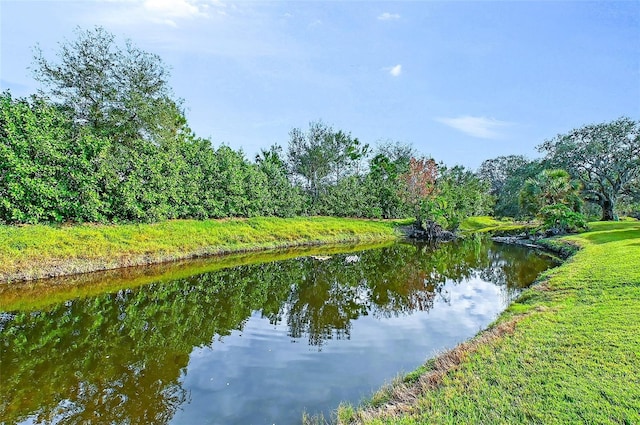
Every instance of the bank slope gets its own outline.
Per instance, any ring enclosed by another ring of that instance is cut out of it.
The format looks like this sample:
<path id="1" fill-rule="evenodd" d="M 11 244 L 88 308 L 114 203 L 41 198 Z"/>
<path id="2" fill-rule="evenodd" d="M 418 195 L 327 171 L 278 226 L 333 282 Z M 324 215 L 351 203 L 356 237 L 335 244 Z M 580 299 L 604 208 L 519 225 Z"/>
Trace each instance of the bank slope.
<path id="1" fill-rule="evenodd" d="M 640 422 L 640 222 L 621 222 L 616 223 L 591 223 L 591 232 L 563 238 L 564 243 L 578 244 L 582 249 L 560 267 L 548 273 L 546 281 L 527 291 L 502 315 L 493 328 L 478 337 L 479 344 L 468 343 L 448 360 L 430 362 L 451 367 L 446 373 L 425 373 L 432 366 L 427 366 L 407 377 L 404 383 L 382 392 L 373 398 L 382 401 L 366 410 L 340 409 L 339 421 L 378 424 L 474 423 L 490 424 L 539 423 L 615 423 L 628 424 Z"/>
<path id="2" fill-rule="evenodd" d="M 52 226 L 37 225 L 31 226 L 0 226 L 0 282 L 26 280 L 177 260 L 218 254 L 297 246 L 349 242 L 367 242 L 392 239 L 396 237 L 396 223 L 391 221 L 362 220 L 323 217 L 299 218 L 260 218 L 217 220 L 174 220 L 151 224 Z"/>

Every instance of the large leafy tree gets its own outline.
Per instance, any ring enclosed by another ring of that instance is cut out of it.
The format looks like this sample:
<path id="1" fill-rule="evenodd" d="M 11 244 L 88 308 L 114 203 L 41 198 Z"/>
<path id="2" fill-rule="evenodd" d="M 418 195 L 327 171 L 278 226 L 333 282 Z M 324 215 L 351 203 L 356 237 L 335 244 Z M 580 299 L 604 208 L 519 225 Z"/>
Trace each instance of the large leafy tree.
<path id="1" fill-rule="evenodd" d="M 39 47 L 35 48 L 34 75 L 43 84 L 45 93 L 62 103 L 72 111 L 76 122 L 91 129 L 95 133 L 126 144 L 137 138 L 153 141 L 167 125 L 164 109 L 169 108 L 168 116 L 172 117 L 176 104 L 172 99 L 172 93 L 168 83 L 169 71 L 159 56 L 143 51 L 127 40 L 123 45 L 118 43 L 113 35 L 100 26 L 89 30 L 76 29 L 76 39 L 61 43 L 56 62 L 47 58 Z"/>
<path id="2" fill-rule="evenodd" d="M 432 199 L 436 193 L 436 179 L 438 175 L 438 166 L 433 158 L 426 158 L 411 158 L 409 164 L 409 170 L 405 173 L 399 176 L 401 196 L 407 204 L 413 208 L 419 223 L 425 218 L 420 216 L 421 204 L 426 200 Z"/>
<path id="3" fill-rule="evenodd" d="M 282 148 L 278 145 L 273 145 L 267 150 L 263 149 L 256 157 L 255 169 L 264 176 L 263 185 L 260 190 L 266 193 L 267 201 L 265 202 L 262 214 L 289 217 L 294 216 L 300 213 L 304 204 L 304 198 L 300 189 L 294 186 L 290 181 L 286 163 L 282 156 Z"/>
<path id="4" fill-rule="evenodd" d="M 327 142 L 330 138 L 333 131 L 329 126 L 320 122 L 312 122 L 306 132 L 299 128 L 295 128 L 290 131 L 290 137 L 288 149 L 288 159 L 293 176 L 302 179 L 304 187 L 308 192 L 314 202 L 318 199 L 322 185 L 332 171 L 331 160 L 333 155 Z"/>
<path id="5" fill-rule="evenodd" d="M 568 133 L 559 135 L 539 146 L 539 150 L 545 153 L 548 161 L 555 166 L 566 169 L 573 176 L 581 181 L 584 187 L 583 193 L 586 199 L 599 205 L 602 209 L 602 220 L 613 220 L 616 205 L 621 196 L 632 189 L 640 177 L 640 123 L 625 116 L 614 121 L 583 126 Z"/>
<path id="6" fill-rule="evenodd" d="M 510 178 L 529 162 L 526 157 L 519 155 L 510 155 L 506 156 L 501 156 L 491 159 L 485 160 L 481 165 L 478 171 L 478 176 L 490 184 L 490 190 L 492 195 L 497 196 L 504 188 Z"/>
<path id="7" fill-rule="evenodd" d="M 487 160 L 482 163 L 477 173 L 480 178 L 489 184 L 490 194 L 495 198 L 494 211 L 495 215 L 501 217 L 512 217 L 516 218 L 526 215 L 519 202 L 519 194 L 524 186 L 527 179 L 534 177 L 545 168 L 539 160 L 529 160 L 525 157 L 520 155 L 507 155 Z"/>
<path id="8" fill-rule="evenodd" d="M 453 230 L 457 229 L 465 218 L 471 216 L 483 215 L 489 213 L 493 205 L 494 200 L 489 191 L 489 187 L 488 183 L 479 178 L 476 174 L 460 165 L 448 168 L 443 166 L 440 167 L 440 175 L 436 183 L 438 191 L 437 197 L 441 222 L 446 229 Z"/>
<path id="9" fill-rule="evenodd" d="M 411 158 L 417 155 L 414 149 L 409 145 L 391 141 L 386 141 L 379 144 L 374 152 L 374 156 L 369 160 L 369 171 L 364 182 L 367 192 L 372 195 L 373 201 L 370 205 L 372 216 L 387 218 L 397 218 L 409 216 L 411 213 L 407 208 L 398 189 L 400 185 L 399 176 L 408 172 Z"/>
<path id="10" fill-rule="evenodd" d="M 288 150 L 288 159 L 293 176 L 301 179 L 311 198 L 313 209 L 317 205 L 317 201 L 328 185 L 337 184 L 342 179 L 350 176 L 359 171 L 359 165 L 361 161 L 368 153 L 368 145 L 361 144 L 357 138 L 353 138 L 350 133 L 335 130 L 330 126 L 320 121 L 310 123 L 308 131 L 297 128 L 291 129 Z"/>

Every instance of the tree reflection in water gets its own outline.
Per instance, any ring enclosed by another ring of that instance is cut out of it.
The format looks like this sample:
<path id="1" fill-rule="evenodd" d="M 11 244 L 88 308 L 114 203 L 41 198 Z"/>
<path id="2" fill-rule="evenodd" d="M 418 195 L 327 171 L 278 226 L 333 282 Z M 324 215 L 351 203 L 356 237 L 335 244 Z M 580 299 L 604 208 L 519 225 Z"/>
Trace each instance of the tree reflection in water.
<path id="1" fill-rule="evenodd" d="M 0 398 L 0 415 L 7 424 L 30 420 L 37 423 L 168 423 L 189 396 L 180 384 L 194 347 L 209 346 L 235 330 L 241 330 L 253 311 L 258 311 L 273 324 L 287 323 L 290 338 L 306 338 L 310 345 L 320 347 L 330 339 L 349 339 L 353 321 L 362 316 L 386 318 L 432 309 L 436 297 L 448 298 L 442 289 L 445 282 L 460 282 L 477 277 L 505 287 L 510 297 L 523 285 L 529 285 L 539 273 L 550 266 L 548 260 L 529 250 L 495 245 L 489 241 L 471 239 L 439 246 L 399 243 L 386 248 L 334 256 L 327 261 L 305 258 L 237 267 L 176 280 L 59 304 L 48 310 L 34 313 L 8 312 L 2 315 L 0 348 L 2 391 Z"/>

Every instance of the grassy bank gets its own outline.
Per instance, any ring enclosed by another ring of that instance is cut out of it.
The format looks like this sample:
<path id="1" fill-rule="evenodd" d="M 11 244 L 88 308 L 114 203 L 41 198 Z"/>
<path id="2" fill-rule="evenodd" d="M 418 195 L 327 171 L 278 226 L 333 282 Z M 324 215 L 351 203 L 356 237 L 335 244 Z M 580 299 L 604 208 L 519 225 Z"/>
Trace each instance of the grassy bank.
<path id="1" fill-rule="evenodd" d="M 618 222 L 614 223 L 590 223 L 590 232 L 562 238 L 562 242 L 579 245 L 581 249 L 563 265 L 544 276 L 544 281 L 528 290 L 502 314 L 494 325 L 474 339 L 442 355 L 375 395 L 369 405 L 358 410 L 345 405 L 339 411 L 339 423 L 395 424 L 454 423 L 590 423 L 640 423 L 640 240 L 640 222 Z"/>
<path id="2" fill-rule="evenodd" d="M 394 239 L 396 222 L 316 217 L 311 218 L 260 218 L 198 221 L 194 220 L 175 220 L 152 224 L 53 226 L 36 225 L 32 226 L 0 226 L 0 282 L 27 280 L 178 260 L 218 254 L 297 246 L 350 242 L 367 242 Z"/>
<path id="3" fill-rule="evenodd" d="M 465 219 L 460 226 L 460 231 L 464 233 L 489 233 L 497 235 L 513 235 L 521 233 L 525 233 L 532 230 L 538 225 L 537 223 L 517 222 L 507 218 L 500 220 L 487 216 L 478 216 Z"/>

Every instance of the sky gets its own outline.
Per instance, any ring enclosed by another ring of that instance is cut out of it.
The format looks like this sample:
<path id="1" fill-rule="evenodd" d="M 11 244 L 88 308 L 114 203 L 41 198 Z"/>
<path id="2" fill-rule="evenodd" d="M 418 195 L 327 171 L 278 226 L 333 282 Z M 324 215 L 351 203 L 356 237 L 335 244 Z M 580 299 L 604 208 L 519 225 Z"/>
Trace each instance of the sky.
<path id="1" fill-rule="evenodd" d="M 296 1 L 134 0 L 56 1 L 0 0 L 0 90 L 9 89 L 14 97 L 30 96 L 41 87 L 32 75 L 33 49 L 38 44 L 48 59 L 55 59 L 61 42 L 74 39 L 74 29 L 102 26 L 122 41 L 129 39 L 142 49 L 159 55 L 171 71 L 170 84 L 176 97 L 182 99 L 188 121 L 197 136 L 209 138 L 215 147 L 224 144 L 243 151 L 250 158 L 275 143 L 287 147 L 291 128 L 307 129 L 310 122 L 321 121 L 373 146 L 386 140 L 410 144 L 420 153 L 450 165 L 458 164 L 475 169 L 486 159 L 512 154 L 540 157 L 535 147 L 548 139 L 583 125 L 610 121 L 623 116 L 640 119 L 640 1 L 532 1 Z"/>

